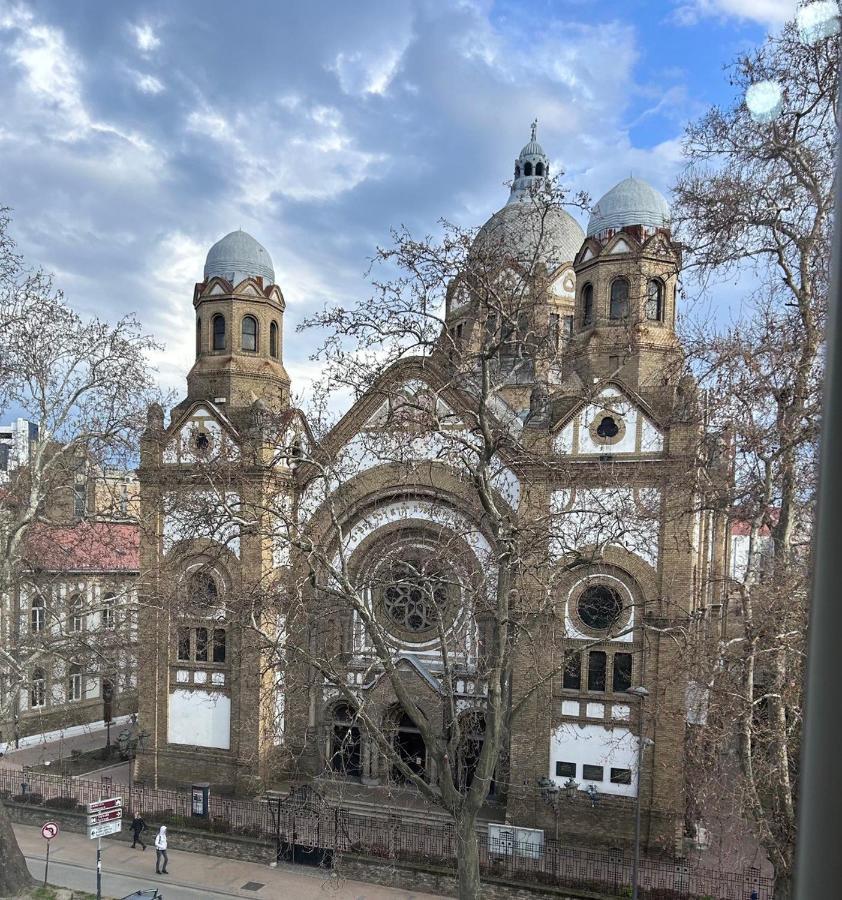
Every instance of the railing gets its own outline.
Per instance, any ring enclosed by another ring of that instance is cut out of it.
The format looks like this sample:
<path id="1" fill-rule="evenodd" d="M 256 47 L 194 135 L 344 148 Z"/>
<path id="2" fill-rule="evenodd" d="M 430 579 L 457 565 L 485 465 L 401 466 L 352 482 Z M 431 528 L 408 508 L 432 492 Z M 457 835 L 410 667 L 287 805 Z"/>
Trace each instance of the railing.
<path id="1" fill-rule="evenodd" d="M 140 785 L 109 785 L 74 777 L 0 769 L 0 796 L 69 808 L 95 801 L 110 793 L 123 796 L 126 813 L 137 811 L 152 824 L 160 820 L 177 824 L 184 818 L 189 825 L 209 831 L 263 837 L 284 846 L 329 850 L 335 853 L 358 853 L 388 860 L 432 865 L 453 870 L 458 851 L 454 826 L 403 822 L 396 816 L 385 818 L 361 815 L 329 805 L 312 792 L 319 802 L 300 806 L 283 799 L 262 800 L 226 799 L 210 795 L 208 819 L 193 818 L 190 792 L 150 788 Z M 490 840 L 480 836 L 480 867 L 485 874 L 531 885 L 545 885 L 592 890 L 627 897 L 632 867 L 630 854 L 619 851 L 590 850 L 566 846 L 549 838 L 540 846 Z M 758 900 L 773 900 L 773 880 L 753 870 L 731 873 L 678 860 L 643 858 L 639 869 L 640 900 L 747 900 L 756 893 Z"/>

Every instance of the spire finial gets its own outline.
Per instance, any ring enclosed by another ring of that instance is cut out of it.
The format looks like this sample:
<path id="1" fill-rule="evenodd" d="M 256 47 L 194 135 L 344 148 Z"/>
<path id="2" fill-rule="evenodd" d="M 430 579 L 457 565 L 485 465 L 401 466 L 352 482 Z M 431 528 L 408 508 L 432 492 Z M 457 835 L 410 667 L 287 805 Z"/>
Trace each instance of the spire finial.
<path id="1" fill-rule="evenodd" d="M 531 141 L 536 141 L 536 134 L 538 122 L 537 117 L 536 117 L 531 124 Z"/>

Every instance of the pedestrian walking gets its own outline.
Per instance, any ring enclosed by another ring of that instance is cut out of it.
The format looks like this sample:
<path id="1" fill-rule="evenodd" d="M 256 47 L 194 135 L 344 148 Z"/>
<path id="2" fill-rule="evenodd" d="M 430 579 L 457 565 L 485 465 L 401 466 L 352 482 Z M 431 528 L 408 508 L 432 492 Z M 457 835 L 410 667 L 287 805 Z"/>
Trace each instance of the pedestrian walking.
<path id="1" fill-rule="evenodd" d="M 136 844 L 139 843 L 145 852 L 146 846 L 141 837 L 143 831 L 147 830 L 147 826 L 145 822 L 138 813 L 134 813 L 130 828 L 133 834 L 132 848 L 136 848 Z"/>
<path id="2" fill-rule="evenodd" d="M 168 845 L 166 831 L 166 826 L 161 826 L 159 831 L 155 838 L 156 858 L 156 874 L 168 874 L 167 866 L 168 862 L 167 849 Z M 163 868 L 160 867 L 163 860 Z"/>

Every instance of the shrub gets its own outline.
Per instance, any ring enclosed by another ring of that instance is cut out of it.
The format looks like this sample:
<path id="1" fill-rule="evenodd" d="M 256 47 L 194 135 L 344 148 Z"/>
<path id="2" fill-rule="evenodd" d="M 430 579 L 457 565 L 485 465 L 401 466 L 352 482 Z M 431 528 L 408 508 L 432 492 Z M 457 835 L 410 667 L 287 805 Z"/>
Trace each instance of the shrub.
<path id="1" fill-rule="evenodd" d="M 55 809 L 73 810 L 77 807 L 78 798 L 74 797 L 60 797 L 62 796 L 50 798 L 44 801 L 44 806 Z"/>
<path id="2" fill-rule="evenodd" d="M 30 793 L 16 795 L 11 798 L 13 802 L 32 805 L 41 805 L 44 799 L 42 794 L 28 792 Z"/>

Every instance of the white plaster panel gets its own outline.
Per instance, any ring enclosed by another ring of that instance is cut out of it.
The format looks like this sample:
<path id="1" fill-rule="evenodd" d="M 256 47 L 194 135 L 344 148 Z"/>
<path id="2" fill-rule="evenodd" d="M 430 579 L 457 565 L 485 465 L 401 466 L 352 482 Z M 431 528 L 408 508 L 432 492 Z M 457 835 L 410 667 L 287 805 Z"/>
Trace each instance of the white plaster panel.
<path id="1" fill-rule="evenodd" d="M 562 700 L 562 715 L 573 716 L 578 716 L 580 709 L 580 702 L 577 700 Z"/>
<path id="2" fill-rule="evenodd" d="M 646 416 L 623 394 L 616 388 L 610 387 L 602 390 L 594 402 L 586 405 L 559 431 L 553 442 L 554 452 L 565 455 L 636 454 L 657 454 L 663 452 L 663 435 L 654 423 Z M 593 439 L 589 428 L 607 412 L 614 415 L 615 419 L 622 420 L 625 430 L 620 440 L 612 444 L 597 443 Z"/>
<path id="3" fill-rule="evenodd" d="M 611 710 L 611 715 L 613 719 L 623 721 L 628 721 L 630 716 L 630 706 L 623 704 L 613 704 Z"/>
<path id="4" fill-rule="evenodd" d="M 200 690 L 185 690 L 177 689 L 171 693 L 169 700 L 168 733 L 168 741 L 172 744 L 182 744 L 221 749 L 230 749 L 230 698 L 222 694 Z"/>
<path id="5" fill-rule="evenodd" d="M 654 568 L 658 565 L 661 493 L 658 488 L 605 487 L 595 488 L 560 489 L 552 492 L 551 509 L 553 524 L 550 540 L 550 552 L 556 559 L 587 546 L 619 546 L 639 556 Z"/>
<path id="6" fill-rule="evenodd" d="M 566 779 L 555 775 L 555 765 L 557 761 L 574 763 L 577 767 L 575 780 L 579 782 L 579 789 L 583 790 L 593 783 L 601 793 L 634 797 L 637 793 L 637 764 L 638 738 L 625 727 L 608 727 L 596 724 L 579 725 L 565 724 L 556 729 L 550 738 L 550 756 L 549 777 L 562 787 Z M 604 778 L 602 782 L 583 781 L 583 764 L 604 766 Z M 611 784 L 610 779 L 610 767 L 631 769 L 631 784 Z"/>
<path id="7" fill-rule="evenodd" d="M 605 710 L 605 703 L 589 702 L 586 705 L 586 716 L 590 718 L 603 718 Z"/>

